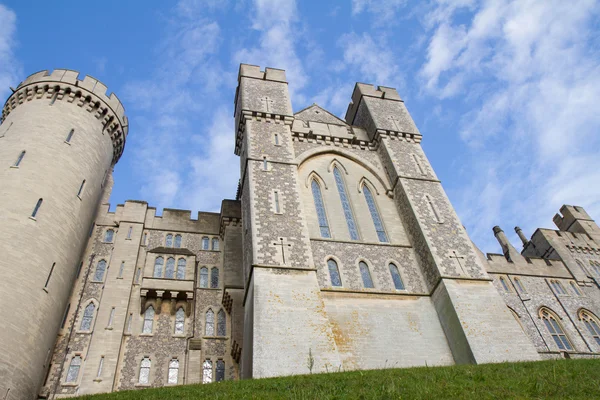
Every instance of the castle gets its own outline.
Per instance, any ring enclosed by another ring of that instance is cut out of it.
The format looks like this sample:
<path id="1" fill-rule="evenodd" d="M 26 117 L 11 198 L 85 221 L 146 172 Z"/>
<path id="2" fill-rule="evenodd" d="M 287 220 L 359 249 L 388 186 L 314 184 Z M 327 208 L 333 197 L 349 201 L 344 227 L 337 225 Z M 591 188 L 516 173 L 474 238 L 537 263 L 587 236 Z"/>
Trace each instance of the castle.
<path id="1" fill-rule="evenodd" d="M 129 127 L 122 103 L 100 81 L 66 69 L 32 74 L 16 88 L 4 105 L 0 130 L 0 276 L 0 399 L 62 398 L 85 394 L 159 386 L 342 370 L 587 357 L 600 356 L 600 229 L 581 207 L 563 206 L 553 219 L 559 230 L 538 229 L 529 240 L 517 227 L 524 248 L 517 252 L 499 227 L 493 228 L 504 254 L 484 254 L 474 247 L 420 146 L 422 138 L 396 89 L 356 84 L 344 121 L 315 104 L 294 114 L 284 71 L 241 64 L 235 98 L 235 152 L 240 158 L 240 184 L 236 200 L 223 200 L 220 213 L 200 212 L 194 219 L 189 211 L 164 209 L 161 215 L 144 201 L 127 201 L 111 213 L 108 202 L 112 186 L 112 170 L 122 154 Z"/>

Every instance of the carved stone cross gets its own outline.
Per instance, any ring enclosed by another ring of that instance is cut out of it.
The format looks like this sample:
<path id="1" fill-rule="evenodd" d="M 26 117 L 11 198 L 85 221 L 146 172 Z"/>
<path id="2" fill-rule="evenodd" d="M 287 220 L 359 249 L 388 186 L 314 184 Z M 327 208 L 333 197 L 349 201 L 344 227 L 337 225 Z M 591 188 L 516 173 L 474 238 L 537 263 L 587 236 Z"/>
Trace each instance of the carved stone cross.
<path id="1" fill-rule="evenodd" d="M 387 118 L 392 122 L 392 123 L 396 129 L 396 131 L 400 132 L 401 131 L 399 123 L 402 122 L 395 116 L 391 116 Z"/>
<path id="2" fill-rule="evenodd" d="M 278 253 L 280 250 L 281 254 L 282 265 L 286 264 L 285 254 L 285 250 L 286 246 L 287 248 L 291 247 L 291 244 L 287 243 L 287 239 L 280 237 L 278 241 L 272 244 L 277 248 Z"/>
<path id="3" fill-rule="evenodd" d="M 264 97 L 259 100 L 264 103 L 266 107 L 266 111 L 269 112 L 271 111 L 270 108 L 274 103 L 274 101 L 267 96 Z"/>
<path id="4" fill-rule="evenodd" d="M 449 258 L 454 259 L 460 268 L 460 269 L 464 275 L 468 275 L 465 271 L 460 260 L 463 259 L 464 261 L 464 257 L 462 256 L 458 256 L 456 252 L 454 251 L 452 251 L 453 255 L 450 255 Z"/>

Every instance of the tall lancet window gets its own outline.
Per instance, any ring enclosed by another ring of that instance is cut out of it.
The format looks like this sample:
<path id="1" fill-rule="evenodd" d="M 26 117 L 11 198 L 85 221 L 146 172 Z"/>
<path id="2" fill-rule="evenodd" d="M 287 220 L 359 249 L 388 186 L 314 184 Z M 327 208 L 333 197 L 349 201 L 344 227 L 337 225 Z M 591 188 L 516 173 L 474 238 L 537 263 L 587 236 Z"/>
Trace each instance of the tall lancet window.
<path id="1" fill-rule="evenodd" d="M 82 361 L 81 356 L 77 355 L 72 358 L 68 370 L 66 380 L 67 383 L 72 383 L 77 381 L 78 376 Z"/>
<path id="2" fill-rule="evenodd" d="M 155 261 L 153 276 L 153 277 L 158 278 L 162 277 L 162 271 L 164 262 L 164 258 L 162 257 L 157 257 Z"/>
<path id="3" fill-rule="evenodd" d="M 389 267 L 389 268 L 396 291 L 397 290 L 405 290 L 405 286 L 403 282 L 398 269 L 396 265 L 390 262 Z"/>
<path id="4" fill-rule="evenodd" d="M 389 242 L 381 220 L 375 201 L 371 192 L 369 188 L 365 184 L 363 187 L 363 191 L 368 207 L 370 213 L 377 233 L 378 238 L 380 242 Z"/>
<path id="5" fill-rule="evenodd" d="M 165 272 L 165 278 L 173 279 L 175 276 L 175 260 L 173 257 L 169 257 L 167 260 Z"/>
<path id="6" fill-rule="evenodd" d="M 368 265 L 364 262 L 362 261 L 360 262 L 359 263 L 359 267 L 364 286 L 366 288 L 374 288 L 374 286 Z"/>
<path id="7" fill-rule="evenodd" d="M 154 308 L 151 306 L 145 311 L 144 315 L 144 319 L 143 324 L 142 333 L 147 334 L 151 334 L 153 330 L 153 327 L 155 312 Z"/>
<path id="8" fill-rule="evenodd" d="M 180 258 L 177 263 L 177 279 L 185 279 L 186 260 L 184 258 Z"/>
<path id="9" fill-rule="evenodd" d="M 325 209 L 320 186 L 317 181 L 313 179 L 311 184 L 312 192 L 313 196 L 318 219 L 321 237 L 325 238 L 329 238 L 331 237 L 329 228 Z"/>
<path id="10" fill-rule="evenodd" d="M 214 336 L 215 333 L 214 328 L 214 317 L 215 319 L 214 312 L 210 308 L 206 313 L 205 334 L 207 336 Z"/>
<path id="11" fill-rule="evenodd" d="M 90 302 L 86 308 L 85 308 L 80 327 L 81 332 L 82 331 L 90 331 L 93 320 L 95 308 L 95 304 Z"/>
<path id="12" fill-rule="evenodd" d="M 341 279 L 339 271 L 338 266 L 335 260 L 331 259 L 330 258 L 327 262 L 328 267 L 332 286 L 334 286 L 341 287 L 342 285 Z"/>
<path id="13" fill-rule="evenodd" d="M 333 171 L 336 184 L 340 197 L 341 201 L 351 240 L 359 240 L 358 233 L 354 217 L 347 194 L 346 187 L 341 174 L 338 168 L 336 166 Z"/>

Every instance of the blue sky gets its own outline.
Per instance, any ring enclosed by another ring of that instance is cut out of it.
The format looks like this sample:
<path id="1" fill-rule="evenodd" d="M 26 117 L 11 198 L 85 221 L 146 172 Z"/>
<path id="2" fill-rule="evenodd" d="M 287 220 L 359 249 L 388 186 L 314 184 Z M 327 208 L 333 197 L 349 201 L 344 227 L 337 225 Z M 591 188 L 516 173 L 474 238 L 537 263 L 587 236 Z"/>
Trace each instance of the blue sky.
<path id="1" fill-rule="evenodd" d="M 131 125 L 124 155 L 116 166 L 112 205 L 131 199 L 143 199 L 160 209 L 165 207 L 218 212 L 221 198 L 234 198 L 239 174 L 238 160 L 233 153 L 233 101 L 239 62 L 286 69 L 295 111 L 315 102 L 343 118 L 355 81 L 397 87 L 423 136 L 423 147 L 471 237 L 483 251 L 499 251 L 490 229 L 499 223 L 518 245 L 511 228 L 519 224 L 529 235 L 538 227 L 552 227 L 552 217 L 563 203 L 581 205 L 600 221 L 600 5 L 598 1 L 530 0 L 434 0 L 428 1 L 382 0 L 317 1 L 257 0 L 104 1 L 100 3 L 68 1 L 0 0 L 0 96 L 4 99 L 25 76 L 42 69 L 71 68 L 100 79 L 123 101 Z"/>

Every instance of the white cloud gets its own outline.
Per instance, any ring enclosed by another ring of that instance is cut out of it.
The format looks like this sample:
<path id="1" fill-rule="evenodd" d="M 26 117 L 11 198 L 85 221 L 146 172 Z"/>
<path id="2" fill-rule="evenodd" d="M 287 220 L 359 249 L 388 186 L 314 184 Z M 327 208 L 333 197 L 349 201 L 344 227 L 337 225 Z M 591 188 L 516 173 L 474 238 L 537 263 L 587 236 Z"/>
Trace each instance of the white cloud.
<path id="1" fill-rule="evenodd" d="M 16 15 L 12 10 L 1 4 L 0 5 L 0 98 L 6 98 L 10 93 L 10 85 L 14 88 L 18 85 L 22 74 L 20 64 L 16 59 L 14 53 L 14 49 L 16 45 L 15 37 L 17 20 Z"/>
<path id="2" fill-rule="evenodd" d="M 384 20 L 392 18 L 398 10 L 406 5 L 407 1 L 405 0 L 352 0 L 352 15 L 358 15 L 365 11 L 371 13 Z"/>
<path id="3" fill-rule="evenodd" d="M 426 59 L 420 72 L 426 92 L 441 99 L 453 97 L 467 110 L 461 124 L 461 138 L 473 148 L 466 173 L 471 183 L 459 193 L 455 187 L 454 194 L 459 200 L 457 207 L 475 240 L 488 246 L 494 245 L 490 233 L 484 238 L 478 236 L 496 224 L 503 223 L 507 232 L 520 223 L 530 234 L 537 226 L 551 226 L 551 218 L 563 203 L 581 205 L 592 215 L 600 215 L 600 189 L 597 185 L 600 167 L 600 138 L 597 133 L 600 128 L 600 114 L 596 111 L 600 100 L 600 60 L 594 49 L 594 23 L 600 11 L 597 1 L 585 0 L 576 2 L 520 0 L 509 1 L 492 0 L 484 2 L 464 1 L 435 1 L 424 22 L 431 30 Z M 469 94 L 474 87 L 481 91 L 474 97 Z M 472 12 L 472 18 L 465 18 L 465 12 Z"/>

